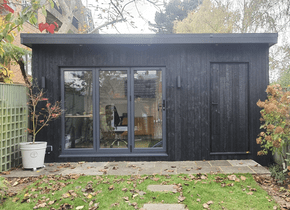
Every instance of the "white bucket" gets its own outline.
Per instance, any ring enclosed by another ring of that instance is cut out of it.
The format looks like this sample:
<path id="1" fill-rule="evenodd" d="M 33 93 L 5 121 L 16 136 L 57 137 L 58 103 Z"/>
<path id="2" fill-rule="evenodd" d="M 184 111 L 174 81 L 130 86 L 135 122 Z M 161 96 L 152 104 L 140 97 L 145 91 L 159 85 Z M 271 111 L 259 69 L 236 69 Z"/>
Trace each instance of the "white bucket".
<path id="1" fill-rule="evenodd" d="M 22 159 L 23 167 L 28 169 L 32 168 L 32 169 L 36 170 L 36 168 L 45 167 L 44 164 L 45 153 L 46 153 L 47 142 L 34 142 L 36 143 L 29 142 L 19 143 L 22 156 Z"/>

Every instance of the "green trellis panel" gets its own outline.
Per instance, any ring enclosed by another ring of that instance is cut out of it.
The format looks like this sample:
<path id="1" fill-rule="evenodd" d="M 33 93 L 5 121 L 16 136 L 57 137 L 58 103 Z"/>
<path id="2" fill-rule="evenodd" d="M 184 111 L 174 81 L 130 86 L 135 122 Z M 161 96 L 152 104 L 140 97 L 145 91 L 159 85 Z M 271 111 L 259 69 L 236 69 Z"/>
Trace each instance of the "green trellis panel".
<path id="1" fill-rule="evenodd" d="M 27 97 L 26 86 L 20 85 L 4 84 L 0 83 L 0 171 L 6 171 L 14 167 L 17 167 L 21 162 L 21 153 L 18 144 L 21 142 L 27 142 L 27 134 L 26 130 L 28 125 L 28 116 Z"/>

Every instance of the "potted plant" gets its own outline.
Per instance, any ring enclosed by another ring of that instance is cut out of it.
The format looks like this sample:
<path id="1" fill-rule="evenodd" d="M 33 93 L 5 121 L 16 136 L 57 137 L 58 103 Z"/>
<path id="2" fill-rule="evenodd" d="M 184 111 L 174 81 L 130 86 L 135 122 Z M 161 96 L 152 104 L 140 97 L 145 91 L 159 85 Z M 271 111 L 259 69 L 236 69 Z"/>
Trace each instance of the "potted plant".
<path id="1" fill-rule="evenodd" d="M 56 119 L 61 115 L 62 111 L 60 105 L 58 101 L 53 105 L 49 103 L 48 99 L 44 97 L 44 93 L 43 89 L 39 89 L 38 86 L 29 84 L 28 87 L 28 95 L 29 103 L 28 101 L 30 119 L 32 128 L 27 130 L 32 136 L 32 142 L 26 142 L 20 143 L 20 151 L 21 149 L 23 167 L 26 168 L 36 170 L 37 168 L 44 167 L 44 161 L 47 144 L 47 142 L 35 141 L 37 135 L 44 127 L 48 126 L 49 122 Z"/>

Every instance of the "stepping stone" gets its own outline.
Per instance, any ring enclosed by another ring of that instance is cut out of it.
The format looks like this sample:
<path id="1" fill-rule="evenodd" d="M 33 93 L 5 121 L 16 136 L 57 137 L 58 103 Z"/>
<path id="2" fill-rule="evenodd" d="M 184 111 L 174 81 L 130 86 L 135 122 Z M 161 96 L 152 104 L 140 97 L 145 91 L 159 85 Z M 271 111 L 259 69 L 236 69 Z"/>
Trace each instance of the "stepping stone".
<path id="1" fill-rule="evenodd" d="M 185 210 L 185 205 L 183 204 L 144 204 L 144 206 L 140 209 L 145 210 Z"/>
<path id="2" fill-rule="evenodd" d="M 148 190 L 156 192 L 156 191 L 160 192 L 169 191 L 167 192 L 172 192 L 176 193 L 178 191 L 174 188 L 177 186 L 173 185 L 148 185 L 147 188 Z"/>

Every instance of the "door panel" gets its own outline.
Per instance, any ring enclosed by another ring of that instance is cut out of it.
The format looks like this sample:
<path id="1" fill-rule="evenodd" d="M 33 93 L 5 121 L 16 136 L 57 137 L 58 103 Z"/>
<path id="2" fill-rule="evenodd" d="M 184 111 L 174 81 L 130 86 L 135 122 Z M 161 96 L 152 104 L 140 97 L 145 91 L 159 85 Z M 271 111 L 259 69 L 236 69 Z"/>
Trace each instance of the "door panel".
<path id="1" fill-rule="evenodd" d="M 99 131 L 100 135 L 100 148 L 128 148 L 128 135 L 123 134 L 128 132 L 128 124 L 127 120 L 128 114 L 128 110 L 127 84 L 128 76 L 127 71 L 117 70 L 100 70 L 99 73 L 99 123 L 100 127 Z"/>
<path id="2" fill-rule="evenodd" d="M 64 72 L 63 80 L 64 80 L 64 107 L 65 112 L 64 123 L 64 138 L 65 136 L 64 148 L 67 149 L 77 148 L 80 149 L 89 148 L 93 148 L 94 144 L 93 139 L 93 92 L 93 72 L 90 70 L 69 70 Z"/>
<path id="3" fill-rule="evenodd" d="M 245 152 L 249 150 L 248 129 L 248 63 L 212 63 L 211 66 L 211 135 L 211 152 Z"/>
<path id="4" fill-rule="evenodd" d="M 165 109 L 165 105 L 163 101 L 163 95 L 162 74 L 162 70 L 148 69 L 141 69 L 139 70 L 134 70 L 134 76 L 133 74 L 134 82 L 133 86 L 134 102 L 134 119 L 133 117 L 134 125 L 134 148 L 146 149 L 151 148 L 163 148 L 163 112 Z"/>

